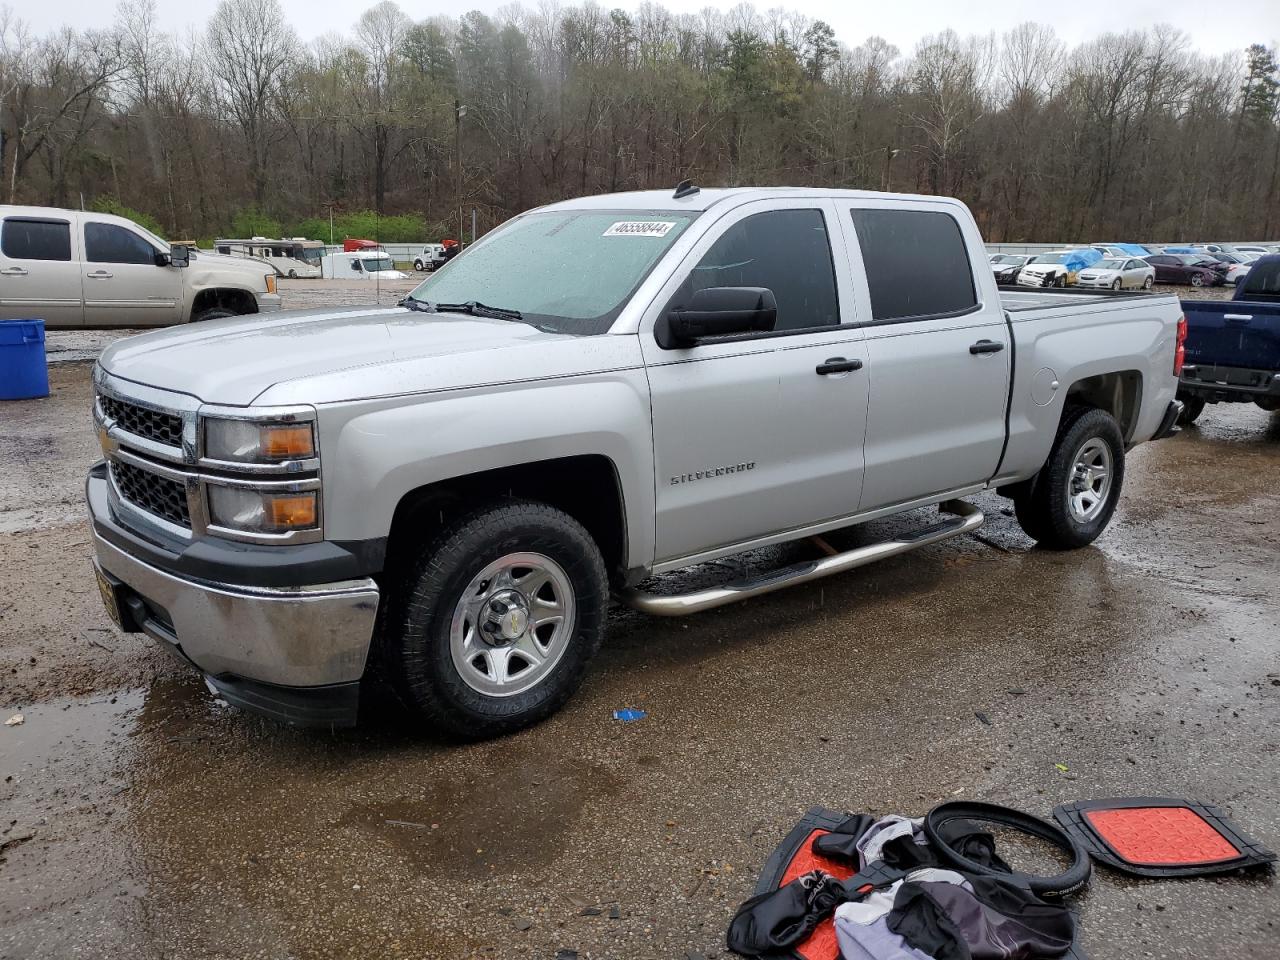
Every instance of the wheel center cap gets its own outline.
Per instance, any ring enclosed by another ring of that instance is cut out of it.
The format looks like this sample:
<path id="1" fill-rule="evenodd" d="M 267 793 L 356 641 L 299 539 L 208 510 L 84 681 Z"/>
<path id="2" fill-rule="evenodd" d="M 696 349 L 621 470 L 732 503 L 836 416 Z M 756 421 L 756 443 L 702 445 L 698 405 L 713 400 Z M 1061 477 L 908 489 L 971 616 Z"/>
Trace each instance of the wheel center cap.
<path id="1" fill-rule="evenodd" d="M 522 595 L 515 591 L 502 591 L 489 598 L 486 604 L 484 621 L 482 630 L 486 640 L 493 645 L 503 645 L 510 644 L 524 635 L 529 625 L 529 614 L 526 603 Z"/>

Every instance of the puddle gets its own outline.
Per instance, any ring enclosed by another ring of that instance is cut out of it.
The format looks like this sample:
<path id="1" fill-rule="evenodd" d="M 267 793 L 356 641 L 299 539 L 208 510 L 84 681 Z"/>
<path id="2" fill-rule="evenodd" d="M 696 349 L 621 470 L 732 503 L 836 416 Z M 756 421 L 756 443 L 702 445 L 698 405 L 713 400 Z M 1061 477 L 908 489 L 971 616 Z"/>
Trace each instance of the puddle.
<path id="1" fill-rule="evenodd" d="M 25 717 L 22 724 L 0 728 L 0 768 L 6 776 L 25 776 L 75 756 L 100 755 L 110 745 L 130 735 L 147 697 L 146 688 L 135 688 L 89 698 L 60 698 L 26 706 L 0 706 L 4 721 L 19 712 Z"/>
<path id="2" fill-rule="evenodd" d="M 616 791 L 617 779 L 605 769 L 587 762 L 532 755 L 461 778 L 436 780 L 424 788 L 421 796 L 353 806 L 339 823 L 367 833 L 408 861 L 418 872 L 443 876 L 473 877 L 498 868 L 504 872 L 544 866 L 555 859 L 586 800 Z"/>

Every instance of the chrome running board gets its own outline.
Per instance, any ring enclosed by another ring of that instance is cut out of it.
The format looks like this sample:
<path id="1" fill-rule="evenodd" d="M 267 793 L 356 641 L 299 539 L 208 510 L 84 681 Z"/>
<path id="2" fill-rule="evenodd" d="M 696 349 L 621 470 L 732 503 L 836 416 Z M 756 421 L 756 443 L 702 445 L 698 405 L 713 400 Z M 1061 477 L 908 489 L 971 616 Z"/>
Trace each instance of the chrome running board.
<path id="1" fill-rule="evenodd" d="M 620 600 L 638 611 L 653 616 L 681 616 L 699 612 L 846 571 L 977 530 L 986 521 L 983 513 L 976 507 L 962 500 L 951 500 L 939 504 L 939 511 L 953 516 L 890 540 L 857 548 L 789 566 L 749 579 L 679 595 L 657 595 L 632 589 L 620 593 Z"/>

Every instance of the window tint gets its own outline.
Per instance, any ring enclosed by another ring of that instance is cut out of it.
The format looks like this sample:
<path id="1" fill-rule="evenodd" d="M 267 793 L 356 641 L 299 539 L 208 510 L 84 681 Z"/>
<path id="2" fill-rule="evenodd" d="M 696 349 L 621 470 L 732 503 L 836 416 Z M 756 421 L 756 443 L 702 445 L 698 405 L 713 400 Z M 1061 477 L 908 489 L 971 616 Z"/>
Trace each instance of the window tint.
<path id="1" fill-rule="evenodd" d="M 685 307 L 696 290 L 718 287 L 760 287 L 772 290 L 777 303 L 776 331 L 835 325 L 840 322 L 832 253 L 823 215 L 819 210 L 776 210 L 752 215 L 729 228 L 704 255 L 669 303 L 668 310 Z"/>
<path id="2" fill-rule="evenodd" d="M 874 320 L 887 320 L 961 313 L 975 306 L 977 301 L 968 254 L 958 223 L 947 213 L 893 209 L 853 209 L 852 214 L 865 266 Z"/>
<path id="3" fill-rule="evenodd" d="M 0 248 L 6 257 L 14 259 L 58 261 L 71 261 L 69 222 L 34 220 L 8 217 L 4 222 L 0 237 Z"/>
<path id="4" fill-rule="evenodd" d="M 128 229 L 112 224 L 90 222 L 85 224 L 85 257 L 88 262 L 124 264 L 154 264 L 157 251 L 146 241 Z"/>
<path id="5" fill-rule="evenodd" d="M 1244 281 L 1243 291 L 1245 300 L 1251 299 L 1272 302 L 1280 302 L 1280 258 L 1272 258 L 1268 263 L 1254 263 Z"/>

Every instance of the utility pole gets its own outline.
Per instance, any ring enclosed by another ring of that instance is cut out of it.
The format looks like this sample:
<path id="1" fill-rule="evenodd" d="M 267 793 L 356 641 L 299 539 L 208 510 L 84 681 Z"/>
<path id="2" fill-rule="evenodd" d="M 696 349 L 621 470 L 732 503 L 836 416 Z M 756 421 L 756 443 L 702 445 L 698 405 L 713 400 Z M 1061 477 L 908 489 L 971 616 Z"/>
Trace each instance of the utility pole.
<path id="1" fill-rule="evenodd" d="M 892 159 L 899 153 L 899 149 L 886 146 L 885 164 L 884 173 L 884 192 L 891 192 L 891 173 L 890 168 Z"/>
<path id="2" fill-rule="evenodd" d="M 458 218 L 458 241 L 460 247 L 462 243 L 464 227 L 463 219 L 462 186 L 461 119 L 466 116 L 467 107 L 455 99 L 455 137 L 456 159 L 456 177 L 455 196 Z"/>

